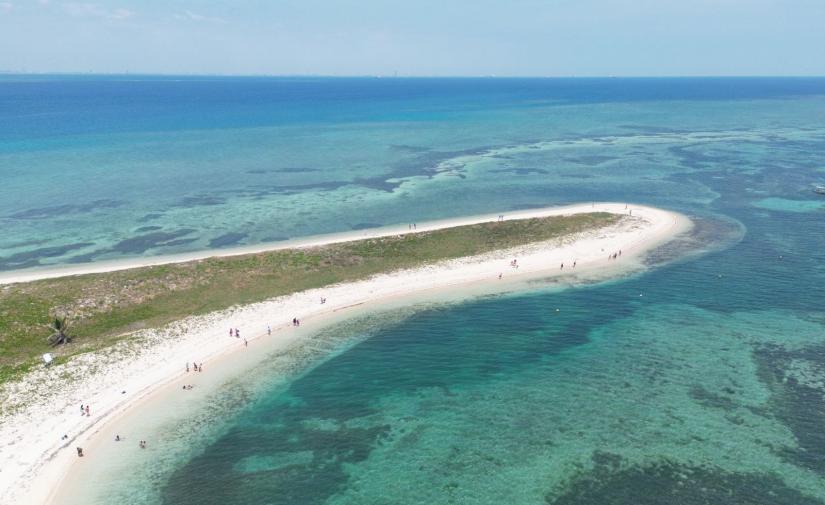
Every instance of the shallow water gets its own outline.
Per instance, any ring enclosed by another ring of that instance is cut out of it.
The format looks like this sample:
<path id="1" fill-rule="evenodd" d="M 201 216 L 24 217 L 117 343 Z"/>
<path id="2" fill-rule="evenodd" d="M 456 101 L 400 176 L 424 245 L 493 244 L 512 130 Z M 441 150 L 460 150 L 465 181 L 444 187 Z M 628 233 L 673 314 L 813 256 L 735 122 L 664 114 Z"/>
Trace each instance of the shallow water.
<path id="1" fill-rule="evenodd" d="M 672 208 L 696 216 L 702 224 L 696 238 L 709 246 L 704 254 L 682 257 L 684 243 L 656 252 L 650 271 L 627 279 L 560 291 L 542 289 L 384 315 L 335 327 L 314 339 L 316 347 L 294 349 L 238 385 L 227 384 L 197 414 L 147 427 L 155 451 L 124 455 L 91 487 L 83 502 L 153 504 L 330 503 L 577 503 L 825 503 L 825 244 L 825 209 L 811 187 L 825 178 L 825 80 L 663 80 L 441 80 L 221 81 L 167 86 L 168 110 L 140 93 L 126 105 L 119 99 L 131 89 L 125 83 L 100 83 L 110 99 L 92 120 L 66 123 L 54 114 L 54 131 L 25 119 L 17 130 L 1 129 L 0 169 L 10 183 L 2 188 L 4 267 L 170 252 L 219 245 L 575 201 L 626 200 Z M 86 178 L 100 179 L 85 190 L 83 204 L 62 199 Z M 61 188 L 46 182 L 65 179 L 67 170 L 78 175 Z M 49 243 L 14 246 L 40 235 Z M 170 84 L 151 81 L 142 93 Z M 36 199 L 18 197 L 25 187 Z"/>

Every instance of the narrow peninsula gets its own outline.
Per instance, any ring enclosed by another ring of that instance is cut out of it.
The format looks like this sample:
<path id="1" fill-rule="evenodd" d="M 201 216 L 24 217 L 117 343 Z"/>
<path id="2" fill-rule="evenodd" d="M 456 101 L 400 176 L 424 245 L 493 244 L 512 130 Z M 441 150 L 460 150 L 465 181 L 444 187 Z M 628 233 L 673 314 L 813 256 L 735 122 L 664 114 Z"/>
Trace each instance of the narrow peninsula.
<path id="1" fill-rule="evenodd" d="M 305 338 L 334 319 L 380 309 L 386 301 L 425 297 L 449 290 L 467 293 L 505 291 L 515 283 L 538 279 L 580 281 L 610 277 L 643 268 L 641 260 L 647 252 L 691 228 L 690 220 L 679 214 L 650 207 L 613 203 L 590 203 L 428 223 L 417 223 L 259 248 L 160 260 L 138 259 L 126 264 L 78 266 L 74 269 L 8 273 L 0 277 L 0 439 L 11 442 L 0 449 L 0 503 L 56 503 L 77 458 L 76 447 L 86 448 L 84 460 L 95 459 L 95 436 L 104 425 L 135 410 L 143 400 L 165 388 L 180 388 L 190 366 L 200 365 L 207 369 L 244 348 L 272 349 Z M 48 338 L 56 318 L 65 324 L 68 343 L 51 347 Z M 78 405 L 92 406 L 87 415 L 78 415 Z M 41 358 L 45 352 L 55 357 L 47 367 Z"/>

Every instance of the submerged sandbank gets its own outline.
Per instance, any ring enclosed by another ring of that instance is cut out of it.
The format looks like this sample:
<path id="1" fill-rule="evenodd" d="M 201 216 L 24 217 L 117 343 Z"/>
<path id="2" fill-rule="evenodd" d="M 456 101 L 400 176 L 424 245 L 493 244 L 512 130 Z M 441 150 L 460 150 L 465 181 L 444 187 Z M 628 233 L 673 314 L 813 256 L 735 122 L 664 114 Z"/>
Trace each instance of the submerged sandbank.
<path id="1" fill-rule="evenodd" d="M 602 211 L 633 216 L 609 228 L 586 232 L 554 241 L 380 275 L 365 280 L 306 291 L 242 307 L 186 319 L 157 330 L 145 330 L 134 335 L 134 346 L 124 342 L 109 350 L 75 357 L 69 363 L 30 374 L 9 396 L 36 395 L 41 400 L 24 404 L 19 411 L 4 420 L 0 435 L 15 444 L 0 450 L 0 467 L 9 469 L 0 474 L 0 497 L 16 503 L 43 503 L 69 473 L 73 462 L 82 461 L 85 466 L 94 456 L 94 443 L 102 427 L 120 415 L 138 412 L 134 407 L 165 387 L 179 389 L 186 363 L 202 362 L 207 373 L 221 358 L 245 349 L 242 339 L 228 338 L 228 328 L 238 328 L 252 346 L 263 345 L 270 351 L 289 344 L 328 323 L 381 307 L 390 301 L 421 300 L 451 290 L 502 291 L 518 282 L 538 278 L 579 279 L 614 275 L 641 267 L 639 259 L 647 252 L 689 229 L 692 223 L 683 216 L 656 208 L 618 204 L 586 204 L 561 208 L 541 209 L 506 215 L 507 219 Z M 430 224 L 418 223 L 417 231 L 495 220 L 495 215 Z M 70 370 L 78 379 L 50 389 L 43 385 Z M 92 404 L 92 416 L 80 416 L 77 411 L 80 404 Z M 74 451 L 75 446 L 87 447 L 87 456 L 79 461 Z M 289 320 L 297 316 L 303 323 L 300 330 L 293 328 Z M 622 256 L 610 261 L 607 256 L 621 250 Z M 512 258 L 518 258 L 518 268 L 508 266 Z M 50 496 L 54 503 L 60 503 L 59 492 Z M 326 298 L 327 303 L 319 304 L 320 297 Z M 267 325 L 271 326 L 272 334 L 267 335 Z"/>

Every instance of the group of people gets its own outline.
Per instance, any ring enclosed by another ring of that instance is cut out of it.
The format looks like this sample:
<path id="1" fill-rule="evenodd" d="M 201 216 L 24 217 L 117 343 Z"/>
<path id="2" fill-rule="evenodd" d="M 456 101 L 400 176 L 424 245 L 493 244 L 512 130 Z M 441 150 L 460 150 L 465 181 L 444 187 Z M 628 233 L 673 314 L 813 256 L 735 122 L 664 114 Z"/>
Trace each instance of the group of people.
<path id="1" fill-rule="evenodd" d="M 620 249 L 618 252 L 614 252 L 613 254 L 609 255 L 608 259 L 610 260 L 614 260 L 621 256 L 622 252 Z"/>
<path id="2" fill-rule="evenodd" d="M 90 416 L 90 409 L 89 405 L 85 405 L 85 407 L 82 403 L 80 406 L 80 411 L 81 415 Z"/>
<path id="3" fill-rule="evenodd" d="M 193 389 L 194 386 L 190 384 L 191 385 L 185 385 L 181 388 L 184 390 L 189 390 Z"/>
<path id="4" fill-rule="evenodd" d="M 240 333 L 238 329 L 236 328 L 230 328 L 229 332 L 229 336 L 232 337 L 240 338 Z"/>
<path id="5" fill-rule="evenodd" d="M 295 327 L 300 326 L 300 320 L 297 318 L 293 318 L 292 323 L 293 327 L 294 325 Z"/>
<path id="6" fill-rule="evenodd" d="M 514 259 L 510 262 L 510 266 L 517 269 L 519 266 L 517 260 L 518 259 Z"/>
<path id="7" fill-rule="evenodd" d="M 83 448 L 78 446 L 76 449 L 78 457 L 83 457 L 84 455 Z M 144 439 L 139 441 L 139 446 L 141 449 L 145 449 L 147 447 L 147 443 Z M 116 435 L 114 441 L 119 442 L 123 440 L 119 435 Z"/>
<path id="8" fill-rule="evenodd" d="M 202 363 L 198 364 L 193 362 L 192 365 L 194 371 L 198 372 L 202 372 Z M 190 371 L 189 363 L 187 361 L 186 366 L 186 372 Z"/>
<path id="9" fill-rule="evenodd" d="M 408 225 L 408 229 L 411 230 L 415 230 L 416 228 L 416 223 L 411 223 L 409 224 Z"/>
<path id="10" fill-rule="evenodd" d="M 504 215 L 498 215 L 497 221 L 499 222 L 503 222 L 504 220 Z"/>

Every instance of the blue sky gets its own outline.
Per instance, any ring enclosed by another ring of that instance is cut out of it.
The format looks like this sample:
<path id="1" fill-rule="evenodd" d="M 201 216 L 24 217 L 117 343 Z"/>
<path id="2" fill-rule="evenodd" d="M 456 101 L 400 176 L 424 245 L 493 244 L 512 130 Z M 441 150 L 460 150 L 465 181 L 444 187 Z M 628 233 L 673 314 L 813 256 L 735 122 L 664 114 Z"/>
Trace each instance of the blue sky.
<path id="1" fill-rule="evenodd" d="M 190 73 L 233 74 L 418 75 L 502 75 L 579 76 L 636 75 L 825 75 L 825 0 L 398 0 L 160 0 L 122 1 L 0 0 L 0 70 L 12 71 Z"/>

